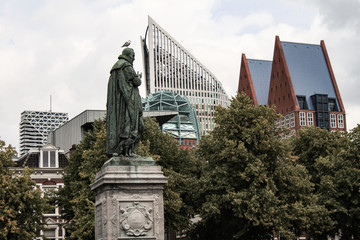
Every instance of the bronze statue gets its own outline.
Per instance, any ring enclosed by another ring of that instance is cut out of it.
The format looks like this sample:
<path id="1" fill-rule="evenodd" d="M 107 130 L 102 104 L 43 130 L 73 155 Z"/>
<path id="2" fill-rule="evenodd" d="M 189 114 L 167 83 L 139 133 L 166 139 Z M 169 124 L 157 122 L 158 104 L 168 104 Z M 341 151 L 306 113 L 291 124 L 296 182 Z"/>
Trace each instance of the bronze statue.
<path id="1" fill-rule="evenodd" d="M 125 48 L 122 53 L 118 58 L 119 60 L 115 63 L 110 72 L 110 76 L 108 84 L 107 101 L 107 112 L 106 119 L 107 123 L 106 150 L 108 155 L 112 156 L 115 154 L 126 156 L 136 156 L 136 152 L 140 138 L 144 128 L 143 122 L 141 118 L 142 114 L 142 105 L 138 87 L 141 85 L 140 77 L 135 71 L 133 67 L 133 62 L 135 59 L 135 54 L 133 48 Z"/>

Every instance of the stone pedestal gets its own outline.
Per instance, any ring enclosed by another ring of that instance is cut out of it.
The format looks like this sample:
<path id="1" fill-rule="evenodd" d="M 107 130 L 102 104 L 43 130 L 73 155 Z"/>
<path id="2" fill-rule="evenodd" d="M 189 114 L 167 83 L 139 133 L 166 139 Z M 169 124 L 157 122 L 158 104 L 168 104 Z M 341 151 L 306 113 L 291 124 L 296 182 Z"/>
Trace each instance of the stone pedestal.
<path id="1" fill-rule="evenodd" d="M 95 212 L 95 230 L 96 240 L 141 240 L 145 239 L 150 240 L 164 240 L 164 234 L 163 190 L 163 186 L 167 183 L 167 179 L 163 174 L 160 166 L 155 166 L 152 158 L 134 157 L 113 157 L 103 165 L 101 171 L 97 173 L 95 181 L 90 188 L 96 193 Z"/>

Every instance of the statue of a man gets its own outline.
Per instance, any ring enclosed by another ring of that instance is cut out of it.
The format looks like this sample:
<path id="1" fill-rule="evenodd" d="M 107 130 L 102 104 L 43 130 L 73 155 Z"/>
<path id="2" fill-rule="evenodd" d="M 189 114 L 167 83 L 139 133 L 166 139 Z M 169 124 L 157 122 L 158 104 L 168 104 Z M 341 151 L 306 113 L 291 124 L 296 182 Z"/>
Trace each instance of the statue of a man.
<path id="1" fill-rule="evenodd" d="M 107 113 L 106 117 L 107 125 L 106 148 L 107 154 L 112 157 L 114 153 L 125 156 L 134 156 L 136 152 L 139 141 L 144 128 L 143 122 L 141 118 L 142 114 L 142 105 L 138 87 L 142 84 L 140 78 L 133 68 L 133 62 L 135 59 L 135 54 L 133 48 L 125 48 L 122 53 L 118 58 L 119 60 L 115 63 L 110 72 L 110 76 L 108 84 L 107 101 Z"/>

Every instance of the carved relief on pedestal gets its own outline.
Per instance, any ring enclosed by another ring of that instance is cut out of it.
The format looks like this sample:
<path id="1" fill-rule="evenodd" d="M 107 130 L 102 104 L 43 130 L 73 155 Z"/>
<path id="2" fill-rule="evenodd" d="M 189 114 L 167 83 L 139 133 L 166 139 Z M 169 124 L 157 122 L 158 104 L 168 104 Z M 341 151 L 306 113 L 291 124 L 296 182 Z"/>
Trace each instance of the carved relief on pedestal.
<path id="1" fill-rule="evenodd" d="M 120 226 L 127 236 L 133 236 L 135 237 L 153 235 L 153 208 L 149 206 L 149 203 L 144 205 L 137 202 L 133 202 L 131 203 L 121 204 L 120 209 Z"/>

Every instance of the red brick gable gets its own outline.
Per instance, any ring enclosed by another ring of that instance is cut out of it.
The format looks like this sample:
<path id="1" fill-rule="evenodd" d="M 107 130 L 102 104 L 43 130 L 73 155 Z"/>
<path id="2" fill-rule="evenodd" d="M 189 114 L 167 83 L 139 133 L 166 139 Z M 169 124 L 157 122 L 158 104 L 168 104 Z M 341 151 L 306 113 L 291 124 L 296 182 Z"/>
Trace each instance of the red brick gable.
<path id="1" fill-rule="evenodd" d="M 299 109 L 290 76 L 289 72 L 280 40 L 278 36 L 276 36 L 272 66 L 270 85 L 269 90 L 268 105 L 271 106 L 276 105 L 276 112 L 283 114 Z"/>
<path id="2" fill-rule="evenodd" d="M 242 54 L 240 70 L 240 74 L 238 84 L 238 94 L 243 93 L 244 93 L 252 99 L 254 103 L 254 105 L 258 105 L 258 103 L 255 92 L 251 76 L 247 60 L 245 54 Z"/>

